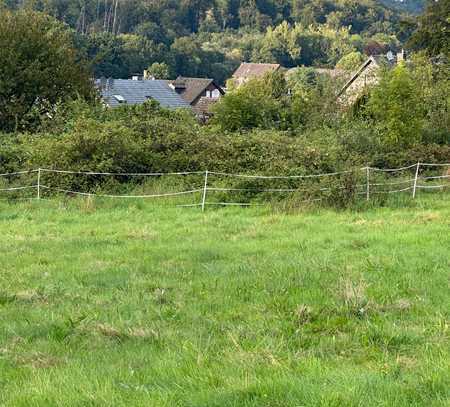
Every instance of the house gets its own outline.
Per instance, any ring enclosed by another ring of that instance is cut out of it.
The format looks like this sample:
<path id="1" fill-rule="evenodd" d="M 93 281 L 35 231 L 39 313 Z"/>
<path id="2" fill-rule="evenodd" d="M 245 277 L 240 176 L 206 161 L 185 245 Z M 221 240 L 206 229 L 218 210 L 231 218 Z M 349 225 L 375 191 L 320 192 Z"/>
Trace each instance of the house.
<path id="1" fill-rule="evenodd" d="M 217 102 L 219 98 L 225 94 L 225 92 L 213 79 L 199 78 L 183 77 L 179 76 L 176 80 L 168 82 L 170 87 L 186 101 L 193 109 L 197 116 L 203 120 L 207 120 L 211 114 L 210 111 L 210 107 Z"/>
<path id="2" fill-rule="evenodd" d="M 144 80 L 139 76 L 134 76 L 134 79 L 127 80 L 121 79 L 107 79 L 103 78 L 95 81 L 97 87 L 105 104 L 110 107 L 114 108 L 124 104 L 131 105 L 141 104 L 148 100 L 154 100 L 160 103 L 161 107 L 172 109 L 184 108 L 191 109 L 190 105 L 173 89 L 169 86 L 167 82 L 163 80 Z"/>
<path id="3" fill-rule="evenodd" d="M 232 83 L 236 86 L 240 86 L 245 83 L 252 79 L 260 78 L 270 72 L 275 72 L 281 69 L 281 64 L 251 63 L 242 63 L 237 69 L 234 73 L 231 79 Z"/>
<path id="4" fill-rule="evenodd" d="M 385 55 L 380 55 L 370 56 L 356 71 L 345 84 L 340 91 L 337 96 L 340 103 L 345 106 L 351 106 L 366 93 L 369 88 L 374 86 L 379 83 L 380 75 L 380 70 L 383 68 L 391 68 L 401 61 L 405 60 L 405 54 L 403 50 L 395 56 L 392 52 L 389 52 Z"/>

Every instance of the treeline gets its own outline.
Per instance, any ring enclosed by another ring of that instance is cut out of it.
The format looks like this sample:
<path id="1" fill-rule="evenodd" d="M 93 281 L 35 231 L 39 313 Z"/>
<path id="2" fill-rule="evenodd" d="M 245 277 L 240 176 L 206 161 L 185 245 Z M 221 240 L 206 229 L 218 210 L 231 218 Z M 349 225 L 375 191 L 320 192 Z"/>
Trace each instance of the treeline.
<path id="1" fill-rule="evenodd" d="M 399 48 L 408 37 L 414 27 L 411 17 L 378 1 L 370 0 L 197 0 L 68 0 L 63 2 L 58 0 L 2 0 L 8 9 L 31 9 L 44 12 L 69 25 L 76 33 L 78 49 L 85 59 L 91 61 L 94 75 L 121 78 L 129 77 L 132 73 L 141 72 L 154 62 L 167 64 L 169 76 L 174 77 L 178 75 L 212 77 L 223 83 L 241 61 L 256 62 L 278 62 L 289 67 L 298 65 L 315 66 L 334 66 L 342 56 L 352 51 L 369 54 Z"/>
<path id="2" fill-rule="evenodd" d="M 268 27 L 277 25 L 284 21 L 306 25 L 332 23 L 341 26 L 351 26 L 356 33 L 378 30 L 381 24 L 387 29 L 395 27 L 399 14 L 396 10 L 409 10 L 420 11 L 426 0 L 380 0 L 243 0 L 74 0 L 63 1 L 57 0 L 3 0 L 4 4 L 11 9 L 28 8 L 46 13 L 62 21 L 83 34 L 98 32 L 110 32 L 116 34 L 137 32 L 141 31 L 151 22 L 158 26 L 163 39 L 169 39 L 173 36 L 184 36 L 201 31 L 222 31 L 228 29 L 258 29 L 262 31 Z"/>

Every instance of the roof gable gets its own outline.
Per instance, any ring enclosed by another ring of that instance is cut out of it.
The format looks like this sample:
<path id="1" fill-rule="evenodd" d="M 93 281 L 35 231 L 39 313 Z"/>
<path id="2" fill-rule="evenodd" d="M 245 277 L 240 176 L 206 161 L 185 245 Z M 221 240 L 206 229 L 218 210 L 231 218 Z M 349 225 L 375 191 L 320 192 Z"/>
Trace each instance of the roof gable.
<path id="1" fill-rule="evenodd" d="M 212 84 L 218 89 L 221 94 L 225 94 L 223 90 L 220 86 L 215 83 L 213 79 L 203 78 L 199 78 L 183 77 L 179 76 L 176 80 L 171 82 L 172 86 L 179 90 L 179 93 L 184 100 L 190 104 L 194 102 L 202 96 L 204 91 Z"/>

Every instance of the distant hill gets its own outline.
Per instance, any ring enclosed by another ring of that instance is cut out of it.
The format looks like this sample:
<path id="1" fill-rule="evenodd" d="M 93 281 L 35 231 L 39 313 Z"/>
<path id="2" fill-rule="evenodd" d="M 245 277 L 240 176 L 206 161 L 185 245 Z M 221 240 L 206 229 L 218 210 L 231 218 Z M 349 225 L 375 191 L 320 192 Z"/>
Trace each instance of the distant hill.
<path id="1" fill-rule="evenodd" d="M 426 4 L 426 0 L 380 0 L 384 5 L 404 11 L 416 14 L 420 14 L 424 9 Z"/>
<path id="2" fill-rule="evenodd" d="M 166 65 L 170 77 L 184 76 L 213 78 L 223 83 L 242 61 L 279 63 L 287 67 L 302 65 L 307 66 L 333 66 L 345 55 L 355 51 L 361 54 L 384 53 L 389 49 L 398 50 L 409 35 L 407 26 L 403 24 L 406 14 L 419 14 L 427 0 L 148 0 L 0 0 L 0 10 L 5 6 L 11 9 L 31 8 L 48 14 L 65 23 L 73 30 L 79 50 L 91 63 L 94 75 L 100 77 L 128 78 L 133 73 L 142 71 L 155 63 Z"/>

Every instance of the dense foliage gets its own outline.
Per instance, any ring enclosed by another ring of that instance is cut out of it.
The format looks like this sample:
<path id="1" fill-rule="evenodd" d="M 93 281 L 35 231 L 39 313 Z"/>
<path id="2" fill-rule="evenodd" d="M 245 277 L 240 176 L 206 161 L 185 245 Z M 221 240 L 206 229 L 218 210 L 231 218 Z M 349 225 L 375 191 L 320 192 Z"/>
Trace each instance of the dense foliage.
<path id="1" fill-rule="evenodd" d="M 96 76 L 127 77 L 146 68 L 154 62 L 168 64 L 170 76 L 209 76 L 223 83 L 242 60 L 251 61 L 279 62 L 286 66 L 305 65 L 334 65 L 341 57 L 350 52 L 371 52 L 398 48 L 415 26 L 411 24 L 402 24 L 403 20 L 410 21 L 403 10 L 418 11 L 423 1 L 418 1 L 334 0 L 145 0 L 68 0 L 63 2 L 58 0 L 1 0 L 9 8 L 32 8 L 49 14 L 69 25 L 77 33 L 79 49 L 93 62 L 92 67 Z"/>
<path id="2" fill-rule="evenodd" d="M 423 15 L 420 16 L 417 30 L 413 34 L 408 45 L 415 49 L 426 49 L 429 55 L 435 56 L 443 53 L 448 55 L 450 51 L 449 39 L 450 35 L 450 1 L 429 1 L 426 9 Z"/>
<path id="3" fill-rule="evenodd" d="M 71 98 L 80 97 L 91 98 L 93 93 L 89 73 L 79 61 L 70 34 L 63 25 L 47 15 L 40 13 L 27 13 L 20 11 L 14 14 L 0 9 L 0 131 L 17 131 L 32 128 L 44 118 L 52 115 L 59 104 Z"/>

